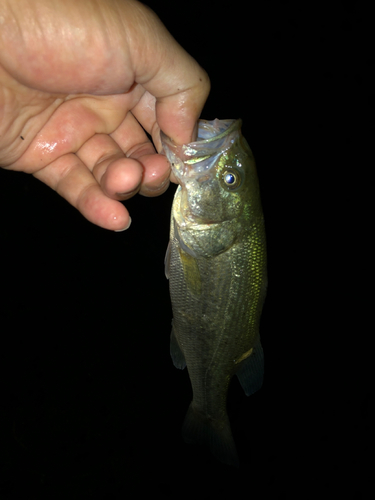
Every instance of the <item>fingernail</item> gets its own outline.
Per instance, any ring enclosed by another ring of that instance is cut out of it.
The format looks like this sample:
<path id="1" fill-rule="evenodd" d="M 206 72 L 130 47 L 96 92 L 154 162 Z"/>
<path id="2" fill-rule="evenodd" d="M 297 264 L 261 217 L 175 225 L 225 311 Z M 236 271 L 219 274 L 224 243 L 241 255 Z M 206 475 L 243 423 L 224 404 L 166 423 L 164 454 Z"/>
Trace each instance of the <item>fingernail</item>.
<path id="1" fill-rule="evenodd" d="M 140 188 L 140 186 L 137 186 L 137 188 L 131 191 L 122 193 L 117 192 L 115 193 L 117 197 L 121 198 L 123 201 L 132 197 L 136 194 L 137 194 Z"/>
<path id="2" fill-rule="evenodd" d="M 117 230 L 114 231 L 116 232 L 121 232 L 127 230 L 130 226 L 132 221 L 131 217 L 129 217 L 129 221 L 128 224 L 125 228 Z"/>

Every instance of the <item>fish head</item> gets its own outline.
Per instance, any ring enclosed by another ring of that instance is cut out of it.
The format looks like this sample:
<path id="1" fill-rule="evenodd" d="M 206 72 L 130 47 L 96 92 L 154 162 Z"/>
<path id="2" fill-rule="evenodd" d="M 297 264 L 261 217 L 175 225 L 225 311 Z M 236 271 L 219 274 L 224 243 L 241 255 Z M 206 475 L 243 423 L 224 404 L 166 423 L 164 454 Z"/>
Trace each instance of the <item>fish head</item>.
<path id="1" fill-rule="evenodd" d="M 246 213 L 250 214 L 255 206 L 258 193 L 258 184 L 253 156 L 251 151 L 241 132 L 241 120 L 216 120 L 211 121 L 199 120 L 198 135 L 197 141 L 184 145 L 177 145 L 162 133 L 162 142 L 165 153 L 171 165 L 172 170 L 180 185 L 176 194 L 174 209 L 174 216 L 178 227 L 187 229 L 194 227 L 226 223 L 237 221 Z"/>

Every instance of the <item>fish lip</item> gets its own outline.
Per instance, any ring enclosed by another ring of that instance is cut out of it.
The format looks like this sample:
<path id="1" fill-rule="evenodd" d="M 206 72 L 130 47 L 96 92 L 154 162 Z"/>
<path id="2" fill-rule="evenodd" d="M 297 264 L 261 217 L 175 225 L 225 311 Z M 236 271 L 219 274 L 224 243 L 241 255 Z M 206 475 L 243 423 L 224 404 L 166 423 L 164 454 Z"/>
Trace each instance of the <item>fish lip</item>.
<path id="1" fill-rule="evenodd" d="M 167 136 L 161 131 L 161 139 L 163 146 L 163 152 L 167 157 L 171 165 L 173 173 L 180 184 L 184 184 L 184 179 L 191 179 L 206 173 L 210 172 L 216 163 L 216 159 L 221 156 L 230 149 L 241 134 L 242 119 L 232 119 L 220 120 L 216 119 L 212 121 L 206 120 L 199 120 L 198 135 L 198 140 L 184 145 L 177 145 Z"/>
<path id="2" fill-rule="evenodd" d="M 188 158 L 195 157 L 198 151 L 208 143 L 211 147 L 211 143 L 218 141 L 230 135 L 237 129 L 238 133 L 240 133 L 242 123 L 242 119 L 226 119 L 220 120 L 216 119 L 212 121 L 200 119 L 198 127 L 198 140 L 182 145 L 175 144 L 164 132 L 160 132 L 162 142 L 166 143 L 169 147 L 174 149 L 178 153 L 184 153 L 182 156 L 178 155 L 184 162 L 185 158 L 183 156 L 187 156 Z M 213 135 L 213 129 L 220 124 L 228 124 L 221 132 Z M 208 131 L 209 137 L 204 138 L 204 135 L 207 135 L 207 130 L 211 128 L 211 131 Z M 222 144 L 217 149 L 222 151 Z M 212 148 L 211 148 L 209 154 L 212 155 Z"/>

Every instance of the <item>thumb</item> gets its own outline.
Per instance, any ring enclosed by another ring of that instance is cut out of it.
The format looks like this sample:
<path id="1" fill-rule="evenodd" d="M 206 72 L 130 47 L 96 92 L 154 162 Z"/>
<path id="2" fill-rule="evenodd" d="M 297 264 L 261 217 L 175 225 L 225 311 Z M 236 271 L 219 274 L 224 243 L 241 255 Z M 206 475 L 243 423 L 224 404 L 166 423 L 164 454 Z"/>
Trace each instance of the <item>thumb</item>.
<path id="1" fill-rule="evenodd" d="M 210 81 L 206 72 L 178 43 L 168 31 L 153 11 L 144 5 L 139 3 L 137 6 L 139 10 L 139 15 L 147 18 L 138 25 L 147 25 L 148 29 L 144 31 L 136 30 L 128 40 L 133 58 L 135 74 L 135 81 L 140 84 L 151 94 L 156 98 L 155 108 L 157 124 L 153 131 L 153 138 L 156 145 L 160 144 L 158 137 L 160 129 L 177 144 L 184 144 L 196 139 L 196 125 L 210 90 Z"/>

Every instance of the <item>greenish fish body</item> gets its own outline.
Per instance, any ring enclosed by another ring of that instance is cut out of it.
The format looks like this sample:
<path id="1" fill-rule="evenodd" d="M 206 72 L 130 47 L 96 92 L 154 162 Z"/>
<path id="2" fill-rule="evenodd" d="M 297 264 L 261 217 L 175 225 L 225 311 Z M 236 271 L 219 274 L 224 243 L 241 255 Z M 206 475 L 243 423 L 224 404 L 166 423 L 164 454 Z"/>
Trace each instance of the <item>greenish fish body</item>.
<path id="1" fill-rule="evenodd" d="M 238 466 L 238 458 L 226 410 L 227 393 L 231 377 L 236 374 L 247 396 L 261 388 L 263 377 L 263 352 L 259 337 L 259 323 L 267 285 L 265 231 L 255 164 L 251 150 L 241 133 L 241 120 L 217 120 L 211 121 L 199 120 L 198 141 L 182 146 L 176 145 L 162 133 L 162 141 L 164 150 L 179 183 L 172 206 L 170 237 L 166 258 L 166 274 L 169 281 L 173 313 L 171 340 L 171 354 L 175 367 L 182 369 L 187 366 L 193 392 L 193 399 L 188 410 L 182 430 L 185 441 L 193 443 L 208 443 L 213 454 L 222 462 Z"/>

